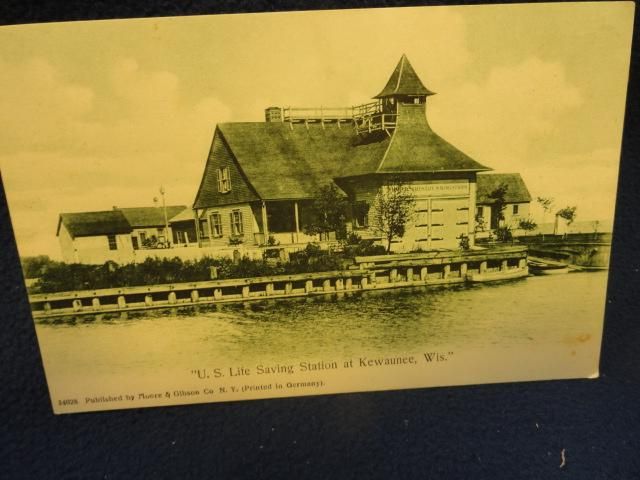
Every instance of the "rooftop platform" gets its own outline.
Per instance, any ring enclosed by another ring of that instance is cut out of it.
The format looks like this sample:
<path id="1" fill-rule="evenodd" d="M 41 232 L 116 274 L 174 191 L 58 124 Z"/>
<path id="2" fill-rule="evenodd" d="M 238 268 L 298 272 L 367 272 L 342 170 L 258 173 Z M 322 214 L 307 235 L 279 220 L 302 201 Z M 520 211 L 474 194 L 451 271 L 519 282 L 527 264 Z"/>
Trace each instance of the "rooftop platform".
<path id="1" fill-rule="evenodd" d="M 388 134 L 395 128 L 397 120 L 397 114 L 382 113 L 382 101 L 376 101 L 365 104 L 349 107 L 286 107 L 282 109 L 282 121 L 292 123 L 302 123 L 306 124 L 311 123 L 351 123 L 358 134 L 368 133 L 376 131 L 387 131 Z"/>

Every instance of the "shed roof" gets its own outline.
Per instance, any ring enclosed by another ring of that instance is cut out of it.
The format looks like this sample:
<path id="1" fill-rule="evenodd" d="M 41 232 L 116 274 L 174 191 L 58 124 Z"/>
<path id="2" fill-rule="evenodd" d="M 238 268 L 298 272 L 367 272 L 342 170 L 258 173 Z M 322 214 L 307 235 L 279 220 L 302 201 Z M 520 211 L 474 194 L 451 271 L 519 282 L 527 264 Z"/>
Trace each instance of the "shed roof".
<path id="1" fill-rule="evenodd" d="M 110 211 L 67 213 L 61 213 L 59 219 L 56 235 L 59 235 L 61 223 L 65 226 L 72 238 L 79 237 L 121 234 L 126 234 L 131 233 L 132 229 L 122 212 L 118 210 L 108 210 Z"/>
<path id="2" fill-rule="evenodd" d="M 133 208 L 124 208 L 118 209 L 123 213 L 130 225 L 134 228 L 161 227 L 165 225 L 164 207 L 135 207 Z M 175 216 L 187 207 L 183 205 L 175 205 L 173 206 L 166 206 L 167 220 Z"/>
<path id="3" fill-rule="evenodd" d="M 170 218 L 169 221 L 170 224 L 173 223 L 188 221 L 195 221 L 195 217 L 193 209 L 189 207 L 186 207 L 180 212 L 176 215 Z"/>
<path id="4" fill-rule="evenodd" d="M 531 201 L 531 196 L 524 181 L 519 173 L 496 173 L 486 174 L 477 174 L 477 204 L 492 204 L 496 200 L 490 197 L 491 193 L 497 189 L 500 185 L 504 184 L 507 188 L 504 200 L 508 203 L 525 203 Z"/>
<path id="5" fill-rule="evenodd" d="M 435 93 L 426 88 L 411 65 L 404 53 L 401 58 L 383 90 L 373 98 L 382 98 L 395 95 L 424 95 L 429 96 Z"/>

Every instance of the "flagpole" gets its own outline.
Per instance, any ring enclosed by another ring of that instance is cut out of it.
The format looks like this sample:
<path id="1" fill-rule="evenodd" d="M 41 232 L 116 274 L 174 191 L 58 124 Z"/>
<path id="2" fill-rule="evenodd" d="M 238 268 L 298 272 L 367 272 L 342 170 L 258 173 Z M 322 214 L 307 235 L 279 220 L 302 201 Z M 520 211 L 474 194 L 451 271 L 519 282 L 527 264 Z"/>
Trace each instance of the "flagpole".
<path id="1" fill-rule="evenodd" d="M 170 247 L 169 232 L 167 213 L 165 199 L 165 191 L 162 185 L 161 185 L 160 189 L 160 193 L 162 197 L 162 204 L 164 216 L 165 224 L 165 242 L 168 249 Z"/>

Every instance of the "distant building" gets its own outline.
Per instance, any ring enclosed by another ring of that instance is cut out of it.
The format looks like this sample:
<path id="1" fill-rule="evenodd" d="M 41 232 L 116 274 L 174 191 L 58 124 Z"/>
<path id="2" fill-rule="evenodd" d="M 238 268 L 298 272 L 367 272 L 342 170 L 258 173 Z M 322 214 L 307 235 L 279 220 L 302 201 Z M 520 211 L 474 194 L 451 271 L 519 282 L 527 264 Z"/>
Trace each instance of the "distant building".
<path id="1" fill-rule="evenodd" d="M 198 240 L 197 239 L 194 213 L 193 209 L 185 207 L 183 210 L 169 220 L 169 224 L 173 237 L 173 246 L 182 246 L 197 245 Z"/>
<path id="2" fill-rule="evenodd" d="M 166 226 L 169 225 L 169 220 L 183 211 L 186 207 L 182 205 L 177 206 L 155 207 L 123 208 L 120 209 L 133 229 L 132 236 L 132 240 L 134 249 L 142 248 L 146 246 L 151 247 L 155 247 L 158 243 L 161 246 L 168 246 L 172 240 L 172 231 L 166 231 Z"/>
<path id="3" fill-rule="evenodd" d="M 79 263 L 98 264 L 110 260 L 120 263 L 128 263 L 136 260 L 136 251 L 148 247 L 168 246 L 171 233 L 166 231 L 164 209 L 160 207 L 118 208 L 112 210 L 95 212 L 65 213 L 60 214 L 56 234 L 60 244 L 63 260 L 67 263 Z M 186 208 L 185 206 L 166 206 L 167 218 L 171 218 Z"/>
<path id="4" fill-rule="evenodd" d="M 333 182 L 347 195 L 351 205 L 351 228 L 363 236 L 374 237 L 378 234 L 371 224 L 373 199 L 386 182 L 398 179 L 410 186 L 416 199 L 413 219 L 403 238 L 394 245 L 395 252 L 415 249 L 458 248 L 461 235 L 468 236 L 473 246 L 475 229 L 477 173 L 490 170 L 437 135 L 428 124 L 426 117 L 427 98 L 433 94 L 422 82 L 404 54 L 384 87 L 371 103 L 355 107 L 302 109 L 269 107 L 265 113 L 266 122 L 218 123 L 194 206 L 199 245 L 213 247 L 239 243 L 247 245 L 264 245 L 271 236 L 282 244 L 302 243 L 318 239 L 304 234 L 304 228 L 311 220 L 310 203 L 318 188 Z"/>
<path id="5" fill-rule="evenodd" d="M 495 192 L 502 186 L 506 189 L 504 197 L 505 207 L 503 211 L 503 224 L 509 226 L 513 229 L 517 229 L 519 222 L 530 217 L 530 208 L 531 196 L 520 174 L 516 173 L 496 174 L 482 173 L 477 176 L 477 198 L 476 219 L 488 230 L 496 229 L 499 225 L 499 212 L 496 206 Z"/>

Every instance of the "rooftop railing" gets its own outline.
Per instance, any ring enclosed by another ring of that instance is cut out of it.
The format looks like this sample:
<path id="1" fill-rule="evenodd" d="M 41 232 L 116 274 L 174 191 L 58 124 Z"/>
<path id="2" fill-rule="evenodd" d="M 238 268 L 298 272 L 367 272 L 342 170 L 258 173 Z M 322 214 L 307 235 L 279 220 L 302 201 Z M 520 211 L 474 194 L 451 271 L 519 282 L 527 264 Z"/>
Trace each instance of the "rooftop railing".
<path id="1" fill-rule="evenodd" d="M 358 134 L 378 131 L 386 131 L 388 132 L 396 126 L 397 114 L 393 114 L 383 113 L 382 106 L 382 102 L 376 101 L 360 105 L 349 107 L 287 107 L 283 108 L 283 121 L 292 123 L 341 122 L 353 122 L 353 123 Z"/>
<path id="2" fill-rule="evenodd" d="M 353 111 L 352 107 L 285 107 L 283 110 L 283 120 L 286 122 L 315 122 L 324 121 L 328 122 L 343 121 L 349 121 L 353 120 Z"/>

